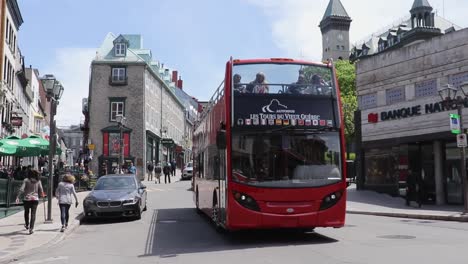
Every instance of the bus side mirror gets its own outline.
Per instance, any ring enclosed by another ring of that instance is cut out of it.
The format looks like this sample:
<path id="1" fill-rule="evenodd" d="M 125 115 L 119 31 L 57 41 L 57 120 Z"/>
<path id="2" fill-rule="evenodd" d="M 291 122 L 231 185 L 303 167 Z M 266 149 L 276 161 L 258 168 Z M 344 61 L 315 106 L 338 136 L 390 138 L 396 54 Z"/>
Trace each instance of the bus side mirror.
<path id="1" fill-rule="evenodd" d="M 218 149 L 226 149 L 226 131 L 224 130 L 219 130 L 217 133 L 216 140 L 216 144 Z"/>

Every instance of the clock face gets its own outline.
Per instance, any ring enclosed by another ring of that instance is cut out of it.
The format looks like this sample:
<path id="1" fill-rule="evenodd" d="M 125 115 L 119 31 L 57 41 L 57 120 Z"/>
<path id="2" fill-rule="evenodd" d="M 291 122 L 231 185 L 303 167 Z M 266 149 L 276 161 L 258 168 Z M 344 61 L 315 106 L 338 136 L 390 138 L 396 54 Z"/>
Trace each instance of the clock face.
<path id="1" fill-rule="evenodd" d="M 342 34 L 341 33 L 337 35 L 339 36 L 337 37 L 339 41 L 343 41 L 344 38 Z"/>

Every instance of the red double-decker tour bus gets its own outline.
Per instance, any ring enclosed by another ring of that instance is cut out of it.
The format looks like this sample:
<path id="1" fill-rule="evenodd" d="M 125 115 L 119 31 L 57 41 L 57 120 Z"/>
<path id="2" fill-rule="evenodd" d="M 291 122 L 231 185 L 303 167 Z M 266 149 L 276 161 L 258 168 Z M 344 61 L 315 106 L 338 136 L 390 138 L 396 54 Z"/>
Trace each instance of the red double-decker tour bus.
<path id="1" fill-rule="evenodd" d="M 269 228 L 289 228 L 342 227 L 345 221 L 346 189 L 344 134 L 339 88 L 332 62 L 326 64 L 279 58 L 269 59 L 230 60 L 226 65 L 225 78 L 205 108 L 195 128 L 193 153 L 194 157 L 193 190 L 197 211 L 205 213 L 211 217 L 216 227 L 231 230 Z"/>

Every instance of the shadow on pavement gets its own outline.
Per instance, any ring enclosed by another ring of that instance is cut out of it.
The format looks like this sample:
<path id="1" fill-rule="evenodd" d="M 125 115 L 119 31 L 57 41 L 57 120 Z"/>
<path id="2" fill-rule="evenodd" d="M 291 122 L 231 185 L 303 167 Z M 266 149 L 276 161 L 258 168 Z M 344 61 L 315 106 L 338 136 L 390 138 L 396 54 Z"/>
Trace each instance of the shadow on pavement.
<path id="1" fill-rule="evenodd" d="M 357 190 L 355 185 L 353 184 L 347 188 L 347 201 L 357 203 L 395 209 L 401 209 L 419 211 L 419 210 L 438 211 L 452 212 L 461 210 L 462 206 L 458 205 L 439 205 L 423 203 L 422 208 L 418 208 L 414 206 L 414 200 L 411 206 L 405 206 L 405 198 L 398 196 L 392 196 L 388 194 L 369 190 Z"/>
<path id="2" fill-rule="evenodd" d="M 308 233 L 288 230 L 269 230 L 227 233 L 223 234 L 217 232 L 208 218 L 197 214 L 193 208 L 180 208 L 176 209 L 166 209 L 154 210 L 146 242 L 145 253 L 139 257 L 155 256 L 166 257 L 171 257 L 180 254 L 229 250 L 252 248 L 260 248 L 278 246 L 313 244 L 319 244 L 337 242 L 335 239 L 312 232 Z"/>

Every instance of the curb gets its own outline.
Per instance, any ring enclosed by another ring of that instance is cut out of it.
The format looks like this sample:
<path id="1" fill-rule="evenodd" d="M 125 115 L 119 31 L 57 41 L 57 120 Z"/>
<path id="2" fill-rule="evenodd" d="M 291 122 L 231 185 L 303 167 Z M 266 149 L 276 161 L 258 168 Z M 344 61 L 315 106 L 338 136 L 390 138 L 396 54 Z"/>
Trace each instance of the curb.
<path id="1" fill-rule="evenodd" d="M 375 216 L 394 217 L 398 218 L 419 219 L 432 220 L 447 221 L 464 222 L 468 222 L 468 215 L 462 216 L 454 216 L 432 215 L 413 214 L 403 213 L 393 213 L 377 212 L 361 211 L 347 210 L 346 213 L 350 214 L 371 215 Z"/>
<path id="2" fill-rule="evenodd" d="M 16 253 L 0 258 L 0 264 L 4 264 L 16 262 L 22 257 L 32 255 L 42 249 L 50 247 L 55 245 L 64 240 L 67 236 L 71 234 L 81 225 L 81 221 L 83 220 L 84 216 L 83 212 L 81 212 L 75 217 L 75 221 L 70 225 L 67 232 L 63 232 L 63 233 L 60 232 L 52 238 L 47 242 L 34 248 L 28 249 L 28 250 Z"/>

